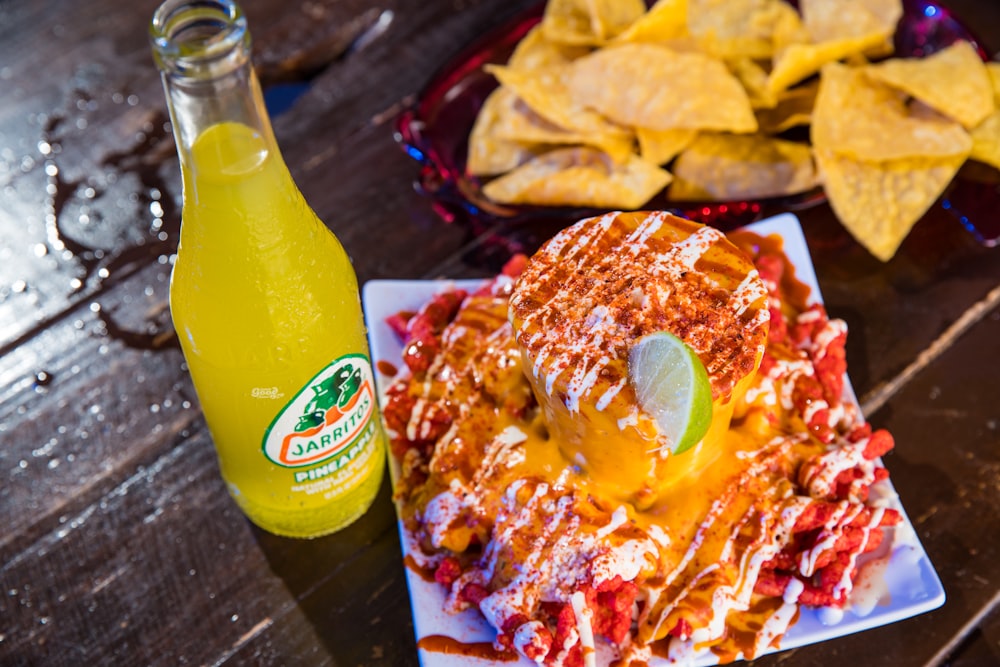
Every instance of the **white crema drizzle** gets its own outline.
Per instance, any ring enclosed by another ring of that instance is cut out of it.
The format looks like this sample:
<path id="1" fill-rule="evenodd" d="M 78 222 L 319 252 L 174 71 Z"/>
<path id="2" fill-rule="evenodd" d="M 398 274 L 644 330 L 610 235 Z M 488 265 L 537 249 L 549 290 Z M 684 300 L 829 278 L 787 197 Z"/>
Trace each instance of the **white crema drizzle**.
<path id="1" fill-rule="evenodd" d="M 505 620 L 519 613 L 529 616 L 540 601 L 571 602 L 578 617 L 577 634 L 561 649 L 568 650 L 579 640 L 586 655 L 594 652 L 594 639 L 586 605 L 579 606 L 584 596 L 578 589 L 581 582 L 590 581 L 595 587 L 618 576 L 627 582 L 635 579 L 648 558 L 657 558 L 658 547 L 651 539 L 627 539 L 615 544 L 609 542 L 608 537 L 628 522 L 627 510 L 622 506 L 611 515 L 608 524 L 592 532 L 582 529 L 580 519 L 574 511 L 576 500 L 572 495 L 552 496 L 560 490 L 544 483 L 538 485 L 530 499 L 518 508 L 516 498 L 525 481 L 519 480 L 511 485 L 505 494 L 492 539 L 483 557 L 482 570 L 477 572 L 476 581 L 491 581 L 502 554 L 516 536 L 524 536 L 526 527 L 541 523 L 542 530 L 537 532 L 516 576 L 505 586 L 495 591 L 481 601 L 479 606 L 485 618 L 495 627 L 503 627 Z M 521 629 L 519 642 L 526 646 L 537 643 L 539 627 Z M 451 592 L 453 596 L 466 582 L 460 579 Z"/>
<path id="2" fill-rule="evenodd" d="M 753 591 L 763 565 L 775 557 L 786 544 L 795 522 L 805 506 L 793 499 L 786 507 L 789 511 L 781 513 L 780 517 L 784 525 L 773 531 L 763 533 L 758 541 L 749 546 L 740 553 L 737 571 L 741 574 L 733 584 L 717 586 L 712 593 L 711 615 L 708 625 L 694 631 L 691 638 L 696 644 L 721 638 L 725 632 L 726 618 L 730 612 L 737 610 L 744 611 L 749 608 Z M 742 528 L 748 523 L 759 519 L 755 511 L 751 509 L 734 527 L 719 559 L 726 560 L 732 557 L 736 539 Z M 776 503 L 783 495 L 787 503 L 791 491 L 787 491 L 774 499 Z M 693 588 L 694 582 L 688 588 Z"/>
<path id="3" fill-rule="evenodd" d="M 531 373 L 537 379 L 544 379 L 545 393 L 552 397 L 556 384 L 564 373 L 570 371 L 574 374 L 566 386 L 565 405 L 571 413 L 579 412 L 580 400 L 592 390 L 611 358 L 606 353 L 596 359 L 588 358 L 587 352 L 619 336 L 619 326 L 612 312 L 605 305 L 596 305 L 585 318 L 586 342 L 567 342 L 566 332 L 560 327 L 541 327 L 526 338 L 525 343 L 536 350 L 533 354 Z M 656 279 L 649 282 L 663 302 L 669 295 L 669 288 L 659 288 L 694 268 L 696 264 L 712 246 L 726 237 L 715 228 L 703 227 L 686 238 L 673 244 L 667 252 L 656 255 L 648 274 Z M 607 214 L 576 239 L 568 235 L 555 237 L 543 252 L 553 264 L 569 261 L 604 234 L 614 221 L 615 214 Z M 733 292 L 730 304 L 737 316 L 741 316 L 755 302 L 766 294 L 754 268 Z M 556 290 L 547 304 L 525 315 L 521 330 L 530 330 L 538 318 L 545 314 L 567 310 L 588 298 L 565 290 Z M 655 214 L 647 217 L 624 241 L 625 247 L 635 256 L 646 248 L 649 240 L 663 224 L 666 214 Z M 622 381 L 604 393 L 595 404 L 598 410 L 605 410 L 624 385 Z M 768 318 L 769 313 L 761 309 L 755 318 L 760 324 Z M 515 291 L 510 304 L 516 307 L 521 301 Z M 641 303 L 650 303 L 649 295 L 643 293 Z M 559 256 L 572 240 L 572 245 L 563 257 Z M 602 266 L 613 259 L 607 256 L 601 260 Z"/>
<path id="4" fill-rule="evenodd" d="M 842 438 L 838 438 L 829 450 L 814 460 L 807 463 L 804 469 L 803 484 L 812 495 L 825 498 L 834 492 L 838 476 L 846 470 L 859 469 L 864 474 L 861 478 L 852 481 L 850 491 L 852 496 L 858 494 L 862 488 L 867 488 L 875 479 L 875 469 L 879 466 L 877 461 L 866 459 L 863 454 L 871 438 L 867 437 L 853 443 L 849 442 Z"/>
<path id="5" fill-rule="evenodd" d="M 810 503 L 810 499 L 794 495 L 789 487 L 779 490 L 775 486 L 768 491 L 774 496 L 771 503 L 782 506 L 777 523 L 772 529 L 762 533 L 760 538 L 740 553 L 736 567 L 739 577 L 730 585 L 722 585 L 715 588 L 710 607 L 711 615 L 706 626 L 694 630 L 692 637 L 675 638 L 671 639 L 670 654 L 679 658 L 692 658 L 695 645 L 721 638 L 725 632 L 725 619 L 731 611 L 748 609 L 753 591 L 763 565 L 775 557 L 786 545 L 801 514 Z M 700 582 L 733 556 L 737 538 L 741 530 L 748 522 L 761 520 L 752 506 L 745 515 L 731 527 L 720 554 L 713 563 L 690 578 L 682 591 L 657 614 L 650 636 L 660 636 L 662 624 L 672 610 L 697 588 Z M 681 560 L 666 578 L 663 585 L 650 592 L 645 614 L 653 610 L 658 599 L 697 557 L 707 534 L 720 519 L 728 504 L 724 497 L 714 502 Z M 745 479 L 762 474 L 769 467 L 769 456 L 761 456 L 741 475 Z M 776 438 L 763 450 L 773 453 L 792 444 L 796 438 Z M 640 623 L 648 622 L 648 617 L 642 617 Z"/>

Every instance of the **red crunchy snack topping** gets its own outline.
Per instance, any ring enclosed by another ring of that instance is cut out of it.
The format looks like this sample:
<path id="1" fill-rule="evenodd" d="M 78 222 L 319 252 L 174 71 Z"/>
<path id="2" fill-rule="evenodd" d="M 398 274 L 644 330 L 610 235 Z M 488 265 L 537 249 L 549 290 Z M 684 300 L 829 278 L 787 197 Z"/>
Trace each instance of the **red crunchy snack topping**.
<path id="1" fill-rule="evenodd" d="M 809 306 L 784 255 L 765 242 L 749 247 L 744 236 L 739 244 L 750 251 L 767 290 L 771 324 L 766 350 L 753 385 L 739 404 L 718 461 L 649 507 L 639 508 L 602 496 L 601 489 L 563 458 L 539 414 L 508 319 L 507 302 L 513 281 L 525 268 L 526 258 L 516 257 L 497 278 L 470 294 L 454 290 L 439 295 L 416 313 L 402 313 L 391 322 L 404 343 L 406 369 L 386 393 L 384 413 L 400 473 L 396 489 L 412 554 L 448 592 L 448 610 L 477 608 L 496 631 L 495 647 L 549 666 L 587 665 L 603 642 L 627 664 L 648 662 L 655 651 L 681 658 L 707 646 L 722 659 L 749 658 L 772 645 L 795 619 L 798 606 L 847 606 L 862 556 L 879 548 L 901 515 L 870 497 L 872 487 L 889 475 L 878 459 L 894 446 L 890 433 L 870 428 L 844 393 L 846 327 L 817 304 Z"/>

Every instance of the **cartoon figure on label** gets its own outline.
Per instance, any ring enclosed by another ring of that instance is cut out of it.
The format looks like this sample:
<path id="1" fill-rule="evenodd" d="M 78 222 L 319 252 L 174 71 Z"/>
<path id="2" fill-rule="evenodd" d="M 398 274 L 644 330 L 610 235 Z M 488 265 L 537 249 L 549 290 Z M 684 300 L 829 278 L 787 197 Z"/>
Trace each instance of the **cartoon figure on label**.
<path id="1" fill-rule="evenodd" d="M 346 363 L 336 374 L 324 380 L 319 385 L 311 387 L 315 394 L 307 404 L 295 427 L 295 432 L 301 432 L 323 425 L 326 421 L 328 411 L 336 407 L 339 414 L 346 408 L 352 397 L 356 394 L 362 383 L 362 376 L 361 369 Z"/>

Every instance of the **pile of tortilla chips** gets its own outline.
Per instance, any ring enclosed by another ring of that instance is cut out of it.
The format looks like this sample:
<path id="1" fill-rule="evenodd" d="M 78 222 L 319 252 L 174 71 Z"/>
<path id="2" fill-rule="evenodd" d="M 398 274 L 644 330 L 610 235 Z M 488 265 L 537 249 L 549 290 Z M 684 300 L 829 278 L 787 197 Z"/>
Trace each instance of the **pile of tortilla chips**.
<path id="1" fill-rule="evenodd" d="M 975 48 L 962 41 L 922 59 L 892 57 L 892 38 L 902 13 L 901 0 L 799 0 L 797 9 L 783 0 L 660 0 L 648 10 L 643 0 L 548 0 L 542 22 L 524 37 L 506 64 L 486 66 L 501 85 L 484 102 L 470 136 L 467 172 L 485 179 L 484 194 L 497 203 L 636 209 L 665 188 L 670 201 L 730 201 L 799 194 L 822 186 L 840 221 L 871 253 L 883 261 L 891 258 L 906 235 L 969 158 L 1000 168 L 1000 63 L 984 64 Z"/>

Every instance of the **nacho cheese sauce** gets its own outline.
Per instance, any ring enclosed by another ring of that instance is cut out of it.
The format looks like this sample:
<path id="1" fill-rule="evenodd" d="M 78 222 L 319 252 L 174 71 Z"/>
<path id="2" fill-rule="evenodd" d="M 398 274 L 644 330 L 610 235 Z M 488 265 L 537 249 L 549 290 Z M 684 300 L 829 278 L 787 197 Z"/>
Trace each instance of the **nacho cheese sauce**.
<path id="1" fill-rule="evenodd" d="M 873 432 L 843 397 L 844 324 L 829 320 L 820 306 L 806 307 L 806 290 L 795 278 L 777 240 L 743 233 L 730 238 L 751 256 L 766 292 L 759 302 L 771 321 L 758 373 L 719 382 L 731 392 L 743 381 L 747 390 L 731 400 L 732 420 L 700 460 L 698 474 L 676 475 L 647 502 L 632 502 L 569 456 L 539 401 L 536 377 L 544 387 L 557 359 L 574 346 L 570 336 L 553 338 L 537 372 L 527 364 L 510 320 L 539 339 L 523 347 L 542 350 L 546 322 L 525 325 L 511 299 L 516 276 L 535 281 L 532 263 L 514 262 L 476 293 L 446 292 L 394 324 L 405 338 L 404 367 L 386 393 L 384 413 L 399 469 L 395 496 L 402 510 L 409 566 L 435 579 L 448 590 L 446 609 L 455 612 L 475 606 L 497 633 L 493 649 L 552 666 L 596 665 L 600 655 L 637 667 L 657 657 L 683 662 L 710 650 L 723 662 L 754 656 L 778 643 L 804 604 L 838 611 L 846 605 L 857 574 L 858 556 L 879 546 L 884 528 L 898 522 L 900 516 L 867 490 L 888 475 L 877 458 L 893 445 L 887 432 Z M 568 367 L 566 386 L 577 386 L 577 410 L 588 404 L 610 410 L 614 400 L 600 401 L 623 375 L 588 383 Z M 715 233 L 694 228 L 678 252 L 696 273 Z M 732 307 L 740 298 L 732 295 L 726 302 L 731 319 L 766 317 Z M 596 302 L 574 306 L 592 311 L 603 305 Z M 739 296 L 744 276 L 728 293 Z M 603 358 L 602 352 L 589 350 L 590 360 Z"/>
<path id="2" fill-rule="evenodd" d="M 647 213 L 613 213 L 583 221 L 557 234 L 532 257 L 511 294 L 509 315 L 530 381 L 552 435 L 560 442 L 564 455 L 624 500 L 646 503 L 679 477 L 695 472 L 719 435 L 726 430 L 732 405 L 742 394 L 763 353 L 769 317 L 765 287 L 751 261 L 717 230 L 663 212 Z M 654 421 L 639 408 L 628 374 L 628 353 L 639 337 L 659 331 L 669 331 L 693 349 L 705 366 L 712 386 L 715 423 L 700 451 L 669 463 L 669 444 Z"/>

